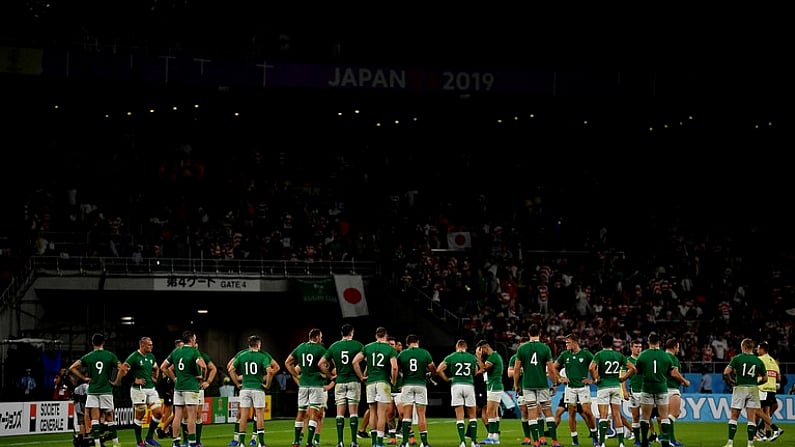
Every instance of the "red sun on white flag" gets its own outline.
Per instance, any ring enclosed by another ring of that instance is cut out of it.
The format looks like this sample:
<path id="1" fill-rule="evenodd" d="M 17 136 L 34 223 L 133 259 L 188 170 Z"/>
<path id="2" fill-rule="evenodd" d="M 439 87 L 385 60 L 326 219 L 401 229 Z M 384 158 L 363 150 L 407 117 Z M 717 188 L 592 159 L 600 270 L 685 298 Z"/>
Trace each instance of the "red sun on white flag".
<path id="1" fill-rule="evenodd" d="M 369 310 L 367 305 L 363 281 L 361 275 L 334 275 L 334 279 L 340 306 L 343 318 L 365 316 L 369 314 Z"/>
<path id="2" fill-rule="evenodd" d="M 455 250 L 462 250 L 471 248 L 471 236 L 470 232 L 463 231 L 461 232 L 451 232 L 447 234 L 448 248 Z"/>
<path id="3" fill-rule="evenodd" d="M 362 293 L 358 289 L 354 288 L 346 288 L 343 292 L 343 298 L 348 302 L 352 304 L 358 304 L 362 299 Z"/>

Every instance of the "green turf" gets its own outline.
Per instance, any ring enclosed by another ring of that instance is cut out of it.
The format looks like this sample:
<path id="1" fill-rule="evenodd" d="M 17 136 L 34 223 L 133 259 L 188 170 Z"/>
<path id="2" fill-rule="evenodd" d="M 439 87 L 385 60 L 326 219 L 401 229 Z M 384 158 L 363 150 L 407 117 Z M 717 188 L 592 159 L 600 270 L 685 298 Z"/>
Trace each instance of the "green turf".
<path id="1" fill-rule="evenodd" d="M 687 447 L 722 447 L 726 442 L 728 432 L 726 421 L 709 423 L 705 422 L 680 422 L 676 424 L 676 436 Z M 71 434 L 67 433 L 54 434 L 24 435 L 0 437 L 0 446 L 27 446 L 72 447 Z M 450 418 L 433 418 L 428 421 L 429 442 L 434 447 L 458 447 L 458 437 L 454 419 Z M 293 420 L 283 420 L 265 421 L 265 439 L 268 447 L 290 447 L 293 440 Z M 224 447 L 231 439 L 234 426 L 230 424 L 213 425 L 205 425 L 203 430 L 202 443 L 204 447 Z M 501 446 L 520 446 L 523 436 L 519 419 L 503 419 L 501 423 Z M 786 432 L 773 443 L 757 442 L 755 447 L 760 447 L 765 445 L 785 447 L 794 445 L 795 433 L 795 424 L 778 424 Z M 336 429 L 333 418 L 325 418 L 325 426 L 321 431 L 321 447 L 335 447 L 337 440 Z M 122 447 L 135 447 L 135 438 L 132 429 L 125 429 L 118 432 Z M 735 438 L 735 447 L 746 447 L 745 421 L 741 420 L 738 426 L 738 432 Z M 571 446 L 571 439 L 565 419 L 558 430 L 561 443 L 565 446 Z M 583 423 L 579 421 L 580 446 L 589 447 L 588 431 Z M 478 439 L 485 439 L 486 431 L 480 423 L 478 429 Z M 370 439 L 358 439 L 360 447 L 371 447 Z M 616 438 L 606 440 L 606 447 L 618 447 Z M 351 441 L 346 419 L 345 443 L 348 447 Z M 170 439 L 161 439 L 162 447 L 170 447 Z M 249 425 L 249 434 L 246 439 L 250 439 L 251 425 Z M 627 447 L 633 444 L 629 441 Z"/>

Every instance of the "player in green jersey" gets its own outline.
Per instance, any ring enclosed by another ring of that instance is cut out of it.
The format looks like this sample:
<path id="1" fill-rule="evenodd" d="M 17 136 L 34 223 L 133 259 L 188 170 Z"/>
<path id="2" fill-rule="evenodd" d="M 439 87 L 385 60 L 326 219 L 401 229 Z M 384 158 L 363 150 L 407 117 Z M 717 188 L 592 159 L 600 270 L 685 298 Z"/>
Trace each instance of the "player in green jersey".
<path id="1" fill-rule="evenodd" d="M 388 333 L 386 327 L 377 327 L 375 335 L 376 340 L 364 346 L 363 350 L 356 355 L 353 362 L 356 373 L 360 380 L 366 382 L 366 397 L 370 412 L 370 434 L 373 446 L 384 446 L 384 433 L 387 426 L 387 418 L 389 407 L 393 405 L 392 388 L 397 382 L 398 366 L 396 349 L 388 344 Z M 362 363 L 366 363 L 366 374 L 361 368 Z"/>
<path id="2" fill-rule="evenodd" d="M 285 361 L 286 370 L 294 377 L 299 377 L 298 404 L 298 409 L 294 427 L 294 438 L 293 447 L 300 447 L 305 418 L 308 417 L 306 446 L 312 446 L 315 433 L 317 429 L 320 417 L 320 412 L 327 394 L 323 389 L 327 382 L 329 372 L 328 367 L 328 362 L 325 357 L 326 349 L 322 343 L 323 332 L 318 328 L 312 328 L 309 333 L 308 341 L 301 343 L 290 353 Z"/>
<path id="3" fill-rule="evenodd" d="M 500 427 L 499 409 L 504 391 L 503 380 L 504 362 L 501 355 L 491 347 L 489 343 L 484 339 L 477 343 L 475 355 L 486 379 L 486 390 L 487 402 L 485 410 L 486 415 L 488 435 L 481 443 L 484 444 L 500 444 L 500 437 L 499 439 Z"/>
<path id="4" fill-rule="evenodd" d="M 641 447 L 640 420 L 640 402 L 642 387 L 643 377 L 636 373 L 630 377 L 628 381 L 622 382 L 622 386 L 628 396 L 630 409 L 632 417 L 631 427 L 634 439 L 633 447 Z M 630 356 L 626 359 L 635 366 L 638 357 L 642 351 L 644 343 L 642 339 L 633 339 L 630 344 Z M 655 427 L 652 423 L 649 427 L 650 431 Z M 651 435 L 657 436 L 656 432 Z"/>
<path id="5" fill-rule="evenodd" d="M 264 429 L 265 389 L 270 387 L 274 375 L 280 368 L 278 364 L 269 353 L 261 350 L 261 337 L 253 335 L 248 338 L 249 349 L 236 357 L 231 367 L 230 376 L 235 384 L 240 390 L 240 401 L 239 410 L 248 415 L 249 409 L 253 407 L 255 415 L 255 427 L 253 431 L 256 435 L 258 447 L 264 447 Z M 246 435 L 246 429 L 248 417 L 240 419 L 238 443 L 243 445 Z"/>
<path id="6" fill-rule="evenodd" d="M 581 405 L 583 411 L 581 415 L 590 431 L 590 436 L 594 445 L 599 445 L 596 423 L 592 410 L 590 385 L 594 382 L 588 375 L 588 369 L 594 355 L 587 349 L 581 348 L 578 335 L 571 333 L 565 337 L 566 349 L 558 357 L 554 365 L 557 371 L 566 368 L 566 377 L 561 380 L 566 384 L 563 399 L 567 407 L 569 418 L 569 425 L 573 446 L 579 445 L 576 425 L 577 405 Z"/>
<path id="7" fill-rule="evenodd" d="M 457 431 L 459 435 L 460 447 L 466 447 L 465 436 L 471 437 L 471 447 L 480 447 L 477 438 L 477 410 L 474 381 L 475 375 L 482 373 L 479 367 L 478 359 L 471 353 L 467 351 L 468 345 L 466 341 L 462 339 L 457 341 L 455 351 L 444 358 L 437 370 L 438 375 L 447 382 L 451 382 L 451 405 L 455 410 Z M 449 368 L 452 377 L 448 377 L 446 372 Z M 465 416 L 469 423 L 465 426 Z"/>
<path id="8" fill-rule="evenodd" d="M 665 341 L 665 350 L 671 359 L 672 363 L 672 373 L 667 378 L 667 382 L 669 398 L 669 428 L 670 432 L 668 437 L 670 446 L 675 447 L 683 447 L 682 443 L 676 440 L 675 433 L 675 420 L 679 417 L 681 408 L 681 394 L 680 385 L 689 386 L 690 382 L 680 374 L 680 368 L 681 364 L 678 357 L 680 344 L 676 338 L 671 338 Z"/>
<path id="9" fill-rule="evenodd" d="M 84 355 L 70 366 L 70 371 L 79 379 L 89 383 L 86 401 L 87 415 L 90 415 L 90 425 L 86 427 L 86 431 L 90 430 L 96 447 L 100 447 L 100 439 L 103 428 L 100 422 L 107 426 L 107 430 L 113 440 L 113 445 L 118 447 L 119 443 L 114 415 L 114 404 L 112 387 L 120 385 L 121 375 L 117 374 L 115 381 L 111 381 L 113 369 L 122 369 L 121 363 L 115 353 L 104 349 L 105 339 L 104 334 L 94 333 L 91 339 L 93 350 Z M 81 365 L 85 365 L 88 374 L 84 375 L 80 370 Z"/>
<path id="10" fill-rule="evenodd" d="M 229 447 L 245 446 L 245 442 L 241 444 L 238 440 L 240 421 L 242 417 L 246 417 L 247 419 L 251 419 L 253 415 L 251 413 L 253 409 L 248 412 L 244 415 L 240 407 L 238 399 L 238 406 L 237 417 L 233 426 L 233 439 L 226 445 Z M 226 368 L 228 373 L 230 373 L 233 364 L 237 357 L 243 353 L 248 352 L 248 347 L 239 351 L 227 362 Z M 253 447 L 257 444 L 256 433 L 253 432 L 249 445 Z"/>
<path id="11" fill-rule="evenodd" d="M 517 404 L 519 407 L 521 415 L 521 424 L 524 438 L 521 444 L 524 445 L 528 445 L 532 444 L 528 418 L 528 409 L 523 395 L 519 389 L 516 394 Z M 518 353 L 518 347 L 516 352 L 510 358 L 507 367 L 507 376 L 512 382 L 515 375 L 518 376 L 521 382 L 521 370 L 517 371 L 514 367 Z M 523 335 L 519 341 L 519 348 L 529 340 L 529 338 Z"/>
<path id="12" fill-rule="evenodd" d="M 345 416 L 347 411 L 349 418 L 349 424 L 352 441 L 350 447 L 358 447 L 357 439 L 358 417 L 358 408 L 361 401 L 361 383 L 356 375 L 352 362 L 354 358 L 364 347 L 360 341 L 354 339 L 354 326 L 346 323 L 341 326 L 341 339 L 331 344 L 326 352 L 325 356 L 330 365 L 332 375 L 335 379 L 335 386 L 334 391 L 336 410 L 337 447 L 344 447 Z"/>
<path id="13" fill-rule="evenodd" d="M 558 441 L 554 417 L 551 406 L 551 397 L 556 391 L 555 387 L 561 382 L 561 378 L 556 369 L 549 346 L 540 340 L 541 328 L 536 324 L 532 324 L 528 330 L 529 341 L 518 348 L 514 366 L 514 388 L 517 393 L 522 393 L 528 409 L 528 420 L 531 437 L 534 441 L 533 445 L 539 447 L 544 431 L 543 427 L 538 427 L 538 420 L 542 412 L 545 417 L 547 428 L 553 441 L 551 446 L 558 447 L 562 444 Z M 521 371 L 520 375 L 515 374 L 516 371 Z M 549 383 L 550 379 L 552 383 L 551 388 Z"/>
<path id="14" fill-rule="evenodd" d="M 195 407 L 203 405 L 199 392 L 201 388 L 200 380 L 206 375 L 207 366 L 199 350 L 195 347 L 196 335 L 191 331 L 184 331 L 182 335 L 183 345 L 174 349 L 160 365 L 161 372 L 171 377 L 175 384 L 174 395 L 174 418 L 172 423 L 173 443 L 174 447 L 179 447 L 181 439 L 180 434 L 180 425 L 183 418 L 187 420 L 188 443 L 190 447 L 196 447 L 196 418 L 197 412 Z"/>
<path id="15" fill-rule="evenodd" d="M 667 353 L 660 349 L 661 340 L 659 335 L 653 332 L 648 335 L 648 349 L 641 352 L 635 364 L 637 372 L 643 379 L 641 397 L 641 443 L 643 447 L 648 447 L 649 439 L 648 435 L 652 412 L 656 406 L 660 425 L 660 441 L 663 447 L 669 447 L 670 431 L 669 408 L 668 377 L 673 375 L 684 384 L 686 380 L 674 366 L 673 361 Z"/>
<path id="16" fill-rule="evenodd" d="M 742 410 L 745 409 L 747 418 L 747 447 L 753 447 L 753 439 L 757 430 L 756 421 L 756 414 L 761 408 L 761 403 L 759 397 L 759 385 L 767 381 L 767 369 L 763 362 L 753 353 L 755 345 L 753 339 L 747 338 L 741 341 L 741 354 L 734 355 L 722 373 L 727 382 L 731 375 L 735 375 L 735 385 L 732 392 L 731 407 L 731 414 L 728 423 L 728 440 L 724 447 L 732 447 L 737 428 L 737 422 Z"/>
<path id="17" fill-rule="evenodd" d="M 403 446 L 410 444 L 411 429 L 414 411 L 416 410 L 418 430 L 420 434 L 420 447 L 431 447 L 428 440 L 426 410 L 428 403 L 428 395 L 426 379 L 427 375 L 432 376 L 436 374 L 436 367 L 429 351 L 419 346 L 419 336 L 411 334 L 406 337 L 406 347 L 398 354 L 397 361 L 403 384 L 400 395 L 402 400 L 402 422 Z"/>
<path id="18" fill-rule="evenodd" d="M 619 447 L 624 447 L 624 438 L 623 421 L 621 415 L 621 407 L 624 395 L 620 384 L 636 373 L 633 363 L 627 360 L 623 354 L 615 350 L 613 345 L 614 340 L 612 335 L 607 334 L 602 336 L 601 343 L 602 349 L 595 354 L 589 366 L 590 373 L 597 385 L 597 406 L 600 418 L 599 423 L 599 446 L 604 447 L 605 439 L 609 423 L 608 414 L 612 415 L 618 440 Z M 622 369 L 627 373 L 621 374 Z"/>
<path id="19" fill-rule="evenodd" d="M 159 367 L 153 353 L 153 340 L 149 337 L 140 337 L 139 342 L 139 348 L 128 356 L 118 372 L 122 377 L 132 373 L 133 382 L 130 388 L 130 396 L 134 411 L 134 418 L 133 422 L 137 445 L 141 447 L 148 445 L 155 447 L 160 447 L 160 443 L 154 439 L 155 431 L 162 417 L 162 410 L 160 397 L 155 385 L 159 377 Z M 148 406 L 151 413 L 148 430 L 144 439 L 142 436 L 142 422 Z"/>

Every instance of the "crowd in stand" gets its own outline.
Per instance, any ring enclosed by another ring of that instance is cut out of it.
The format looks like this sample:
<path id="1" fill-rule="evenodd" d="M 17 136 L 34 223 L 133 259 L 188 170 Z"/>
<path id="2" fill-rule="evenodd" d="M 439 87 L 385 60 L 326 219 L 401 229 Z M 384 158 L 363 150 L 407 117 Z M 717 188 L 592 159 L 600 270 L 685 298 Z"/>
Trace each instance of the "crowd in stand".
<path id="1" fill-rule="evenodd" d="M 370 150 L 330 151 L 309 161 L 302 150 L 274 149 L 241 137 L 225 141 L 226 126 L 208 138 L 206 129 L 187 127 L 196 133 L 164 143 L 154 143 L 156 131 L 143 126 L 105 129 L 87 143 L 62 129 L 47 141 L 38 177 L 32 179 L 23 209 L 11 213 L 23 223 L 33 255 L 121 257 L 139 262 L 152 257 L 221 259 L 374 260 L 383 263 L 385 275 L 422 290 L 460 318 L 468 338 L 503 344 L 512 351 L 530 323 L 541 324 L 555 353 L 563 347 L 563 334 L 578 333 L 586 346 L 597 347 L 601 334 L 610 333 L 623 345 L 654 330 L 680 339 L 685 364 L 729 360 L 743 337 L 769 341 L 780 361 L 795 361 L 790 345 L 795 317 L 790 250 L 776 246 L 776 234 L 760 236 L 761 230 L 744 221 L 728 227 L 704 220 L 705 214 L 689 215 L 688 194 L 672 194 L 671 203 L 648 212 L 638 205 L 626 206 L 621 216 L 596 211 L 622 189 L 603 185 L 584 164 L 553 168 L 555 172 L 536 181 L 521 178 L 531 158 L 513 161 L 506 169 L 500 159 L 478 164 L 480 147 L 462 146 L 453 153 L 428 154 L 381 140 L 356 143 Z M 448 250 L 446 235 L 464 231 L 471 236 L 471 246 L 463 250 Z M 54 240 L 62 233 L 86 235 L 77 244 Z M 639 188 L 638 196 L 651 200 L 656 190 Z M 412 133 L 400 142 L 419 137 Z M 467 135 L 453 140 L 463 144 Z M 320 144 L 327 135 L 311 141 Z"/>

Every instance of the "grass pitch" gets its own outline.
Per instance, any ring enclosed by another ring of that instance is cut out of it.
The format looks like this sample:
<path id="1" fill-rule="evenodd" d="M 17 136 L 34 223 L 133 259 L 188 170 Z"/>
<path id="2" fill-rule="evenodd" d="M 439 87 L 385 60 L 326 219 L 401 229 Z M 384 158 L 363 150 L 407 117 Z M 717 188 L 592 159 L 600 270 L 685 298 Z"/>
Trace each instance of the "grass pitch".
<path id="1" fill-rule="evenodd" d="M 720 447 L 726 444 L 729 429 L 725 420 L 716 422 L 678 422 L 675 427 L 676 437 L 688 447 Z M 27 447 L 34 446 L 57 447 L 72 447 L 72 436 L 69 432 L 57 434 L 41 434 L 0 437 L 0 447 Z M 434 447 L 458 447 L 459 442 L 454 418 L 430 418 L 428 422 L 428 442 Z M 268 447 L 291 447 L 293 439 L 293 420 L 284 419 L 265 422 L 265 440 Z M 213 424 L 204 426 L 202 436 L 202 447 L 224 447 L 232 438 L 234 424 Z M 501 424 L 501 446 L 520 446 L 523 435 L 519 419 L 502 419 Z M 783 435 L 774 442 L 768 443 L 756 442 L 755 447 L 782 447 L 795 445 L 795 424 L 778 424 L 784 431 Z M 337 443 L 337 435 L 333 417 L 327 417 L 321 430 L 321 447 L 335 447 Z M 119 436 L 122 447 L 136 447 L 134 432 L 130 429 L 119 430 Z M 571 446 L 571 437 L 565 419 L 558 429 L 558 440 L 565 446 Z M 735 440 L 736 447 L 745 447 L 746 443 L 745 421 L 740 419 Z M 586 426 L 578 420 L 578 429 L 580 446 L 587 447 L 591 445 Z M 346 447 L 351 444 L 350 433 L 346 420 L 344 439 Z M 478 428 L 478 439 L 484 439 L 487 432 L 480 422 Z M 618 441 L 614 438 L 605 440 L 606 447 L 618 447 Z M 371 441 L 367 439 L 357 439 L 360 447 L 371 447 Z M 168 438 L 159 440 L 164 447 L 170 447 L 172 441 Z M 246 440 L 250 439 L 252 423 L 249 424 Z M 627 447 L 632 446 L 632 441 L 627 441 Z"/>

